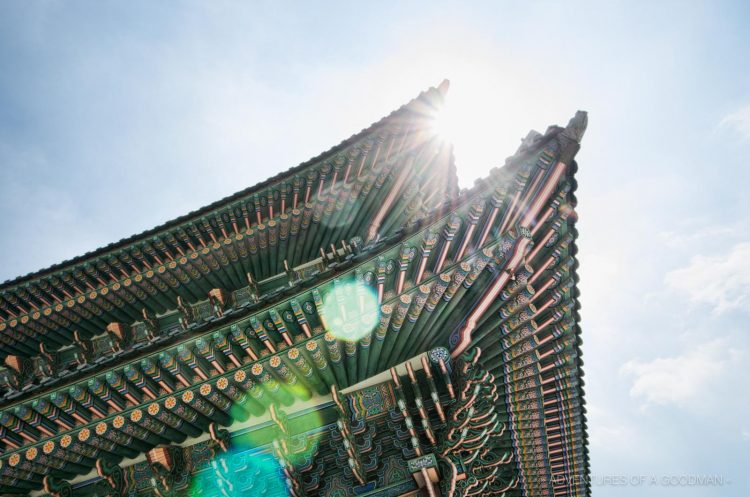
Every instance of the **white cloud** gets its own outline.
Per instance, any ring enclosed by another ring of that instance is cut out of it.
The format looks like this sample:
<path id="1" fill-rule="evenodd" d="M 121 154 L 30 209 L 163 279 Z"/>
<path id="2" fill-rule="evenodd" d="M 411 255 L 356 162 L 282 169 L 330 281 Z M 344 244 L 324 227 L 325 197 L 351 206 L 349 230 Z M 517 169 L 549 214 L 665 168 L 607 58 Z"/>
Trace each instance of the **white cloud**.
<path id="1" fill-rule="evenodd" d="M 668 246 L 673 248 L 689 246 L 699 243 L 704 243 L 711 240 L 719 242 L 728 239 L 735 239 L 746 234 L 748 231 L 746 223 L 742 222 L 738 222 L 733 224 L 719 225 L 713 224 L 706 226 L 704 225 L 699 227 L 693 226 L 688 226 L 687 229 L 666 231 L 659 233 L 660 236 Z M 701 224 L 699 223 L 690 223 L 693 224 Z"/>
<path id="2" fill-rule="evenodd" d="M 743 428 L 741 432 L 741 433 L 743 440 L 750 441 L 750 429 L 746 428 Z"/>
<path id="3" fill-rule="evenodd" d="M 693 302 L 707 304 L 713 307 L 713 313 L 720 314 L 734 309 L 750 310 L 750 242 L 743 242 L 733 246 L 728 254 L 720 256 L 707 256 L 699 255 L 692 258 L 688 266 L 670 272 L 666 275 L 665 282 L 668 287 L 678 292 L 686 294 Z"/>
<path id="4" fill-rule="evenodd" d="M 740 134 L 746 139 L 750 139 L 750 105 L 747 105 L 726 116 L 721 121 L 720 126 L 724 127 L 728 127 L 734 130 Z"/>
<path id="5" fill-rule="evenodd" d="M 609 452 L 620 453 L 636 448 L 641 442 L 639 432 L 629 419 L 623 418 L 618 410 L 607 406 L 594 403 L 587 403 L 587 415 L 589 430 L 589 441 L 592 447 Z"/>
<path id="6" fill-rule="evenodd" d="M 632 398 L 641 398 L 645 401 L 644 408 L 650 404 L 659 405 L 673 404 L 682 406 L 708 392 L 712 384 L 730 369 L 730 364 L 739 360 L 741 353 L 728 348 L 727 340 L 716 340 L 693 347 L 681 355 L 670 357 L 659 357 L 647 363 L 636 359 L 627 362 L 620 370 L 621 375 L 634 377 L 630 393 Z"/>

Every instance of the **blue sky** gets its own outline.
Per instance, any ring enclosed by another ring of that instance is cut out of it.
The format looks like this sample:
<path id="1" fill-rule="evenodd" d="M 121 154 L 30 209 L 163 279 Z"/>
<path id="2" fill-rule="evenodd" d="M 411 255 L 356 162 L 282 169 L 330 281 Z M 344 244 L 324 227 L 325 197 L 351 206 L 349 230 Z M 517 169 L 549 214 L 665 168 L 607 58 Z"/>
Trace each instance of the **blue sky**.
<path id="1" fill-rule="evenodd" d="M 590 112 L 590 126 L 578 158 L 579 247 L 586 382 L 593 486 L 597 495 L 687 496 L 743 496 L 750 492 L 750 402 L 746 379 L 750 357 L 750 242 L 747 156 L 750 152 L 750 4 L 718 2 L 607 2 L 347 3 L 107 2 L 5 2 L 0 5 L 0 270 L 2 280 L 55 263 L 168 220 L 259 181 L 319 153 L 383 116 L 427 87 L 450 77 L 457 164 L 463 187 L 509 156 L 529 129 L 564 123 L 579 108 Z M 669 486 L 671 476 L 723 476 L 725 485 Z M 608 478 L 648 477 L 642 485 L 614 485 Z"/>

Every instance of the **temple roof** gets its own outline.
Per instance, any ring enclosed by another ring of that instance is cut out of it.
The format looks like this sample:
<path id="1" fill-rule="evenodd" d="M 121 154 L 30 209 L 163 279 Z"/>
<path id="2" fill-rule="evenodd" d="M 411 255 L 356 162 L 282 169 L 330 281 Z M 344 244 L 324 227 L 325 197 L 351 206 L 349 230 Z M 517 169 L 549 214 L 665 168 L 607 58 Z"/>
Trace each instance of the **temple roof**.
<path id="1" fill-rule="evenodd" d="M 91 496 L 128 491 L 144 495 L 287 495 L 396 496 L 440 493 L 447 497 L 476 495 L 545 496 L 590 495 L 577 292 L 575 158 L 587 121 L 585 113 L 578 113 L 565 128 L 551 126 L 544 134 L 530 132 L 514 156 L 460 195 L 441 195 L 454 189 L 440 174 L 453 174 L 449 150 L 429 138 L 397 136 L 407 149 L 394 152 L 382 167 L 370 161 L 357 184 L 377 183 L 388 190 L 370 199 L 377 207 L 357 223 L 334 223 L 332 234 L 343 242 L 315 251 L 327 231 L 317 220 L 343 209 L 353 184 L 334 180 L 319 187 L 346 193 L 310 208 L 305 238 L 288 237 L 286 251 L 265 232 L 266 252 L 243 243 L 264 229 L 248 228 L 237 241 L 234 266 L 230 240 L 150 274 L 61 309 L 57 320 L 75 318 L 71 310 L 91 312 L 78 322 L 96 324 L 89 333 L 77 332 L 66 345 L 61 322 L 41 333 L 2 334 L 6 365 L 0 372 L 0 491 L 65 495 L 73 481 L 74 495 Z M 96 323 L 96 305 L 129 318 L 128 294 L 137 302 L 162 302 L 163 309 L 122 320 Z M 249 461 L 269 460 L 275 469 L 266 474 Z M 266 277 L 242 279 L 243 264 Z M 194 292 L 193 298 L 167 298 L 175 290 Z M 58 343 L 54 355 L 45 346 Z"/>

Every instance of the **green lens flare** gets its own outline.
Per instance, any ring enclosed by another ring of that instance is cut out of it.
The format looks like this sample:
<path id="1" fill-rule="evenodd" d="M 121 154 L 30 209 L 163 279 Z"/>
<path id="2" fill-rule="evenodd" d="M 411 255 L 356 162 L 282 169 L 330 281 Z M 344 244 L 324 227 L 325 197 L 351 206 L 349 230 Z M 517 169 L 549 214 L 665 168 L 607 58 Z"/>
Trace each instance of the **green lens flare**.
<path id="1" fill-rule="evenodd" d="M 379 307 L 376 293 L 369 287 L 359 282 L 348 282 L 336 286 L 324 297 L 323 308 L 331 333 L 338 339 L 351 342 L 357 342 L 372 332 L 379 320 Z"/>

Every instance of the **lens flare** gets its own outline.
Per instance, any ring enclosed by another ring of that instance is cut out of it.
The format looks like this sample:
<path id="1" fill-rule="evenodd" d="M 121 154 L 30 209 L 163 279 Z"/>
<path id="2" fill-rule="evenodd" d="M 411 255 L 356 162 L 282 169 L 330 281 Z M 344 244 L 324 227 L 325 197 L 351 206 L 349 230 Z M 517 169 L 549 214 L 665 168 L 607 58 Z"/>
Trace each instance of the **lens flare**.
<path id="1" fill-rule="evenodd" d="M 291 444 L 287 444 L 291 452 L 291 457 L 304 459 L 314 457 L 318 451 L 318 447 L 323 431 L 323 419 L 318 411 L 312 411 L 301 416 L 290 419 L 288 429 L 296 435 L 291 436 Z M 282 438 L 277 431 L 253 430 L 232 438 L 232 449 L 239 453 L 261 449 L 271 450 L 276 437 Z"/>
<path id="2" fill-rule="evenodd" d="M 433 117 L 431 124 L 433 131 L 446 141 L 453 143 L 457 134 L 460 130 L 458 121 L 455 110 L 446 101 Z"/>
<path id="3" fill-rule="evenodd" d="M 205 469 L 197 473 L 193 478 L 187 493 L 190 497 L 207 496 L 216 496 L 239 497 L 261 495 L 267 492 L 272 495 L 288 495 L 283 472 L 280 465 L 274 456 L 267 450 L 252 450 L 234 449 L 227 453 L 218 455 L 210 461 Z"/>
<path id="4" fill-rule="evenodd" d="M 346 202 L 342 197 L 331 203 L 322 212 L 319 222 L 324 226 L 331 229 L 342 228 L 349 225 L 355 217 L 355 214 L 363 207 L 363 201 L 358 197 L 351 199 L 346 199 Z M 336 195 L 336 192 L 327 193 L 326 198 L 320 197 L 317 194 L 312 196 L 312 203 L 322 202 L 328 204 L 328 196 Z M 344 188 L 343 184 L 339 182 L 335 188 Z M 342 181 L 341 176 L 338 181 Z"/>
<path id="5" fill-rule="evenodd" d="M 379 309 L 377 296 L 371 288 L 360 282 L 348 282 L 336 286 L 323 297 L 323 310 L 328 322 L 331 333 L 338 339 L 351 342 L 357 342 L 372 332 L 379 320 Z"/>
<path id="6" fill-rule="evenodd" d="M 288 495 L 282 465 L 274 453 L 274 444 L 285 437 L 276 429 L 254 429 L 233 437 L 230 452 L 218 454 L 209 461 L 207 466 L 193 476 L 187 496 L 194 497 L 210 495 L 233 497 L 263 495 Z M 289 451 L 286 457 L 290 463 L 303 465 L 316 457 L 323 432 L 325 423 L 320 410 L 314 409 L 284 417 L 284 424 L 292 435 L 285 439 L 285 445 Z"/>

